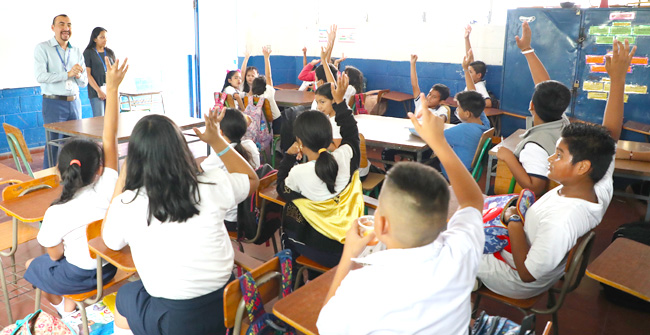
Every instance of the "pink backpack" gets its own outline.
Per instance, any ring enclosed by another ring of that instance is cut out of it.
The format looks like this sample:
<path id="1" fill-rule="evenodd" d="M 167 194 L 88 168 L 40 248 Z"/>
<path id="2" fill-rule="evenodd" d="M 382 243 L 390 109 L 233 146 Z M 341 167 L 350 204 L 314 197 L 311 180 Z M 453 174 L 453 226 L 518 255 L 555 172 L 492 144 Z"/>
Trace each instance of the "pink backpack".
<path id="1" fill-rule="evenodd" d="M 30 314 L 22 320 L 18 320 L 15 324 L 6 327 L 0 331 L 0 335 L 75 335 L 76 333 L 72 328 L 59 319 L 41 310 L 39 310 L 34 313 Z"/>
<path id="2" fill-rule="evenodd" d="M 266 120 L 263 109 L 264 103 L 264 98 L 260 97 L 257 104 L 254 103 L 254 99 L 251 98 L 243 113 L 252 120 L 247 129 L 246 133 L 243 138 L 252 140 L 257 146 L 260 151 L 268 151 L 273 136 L 272 131 Z"/>

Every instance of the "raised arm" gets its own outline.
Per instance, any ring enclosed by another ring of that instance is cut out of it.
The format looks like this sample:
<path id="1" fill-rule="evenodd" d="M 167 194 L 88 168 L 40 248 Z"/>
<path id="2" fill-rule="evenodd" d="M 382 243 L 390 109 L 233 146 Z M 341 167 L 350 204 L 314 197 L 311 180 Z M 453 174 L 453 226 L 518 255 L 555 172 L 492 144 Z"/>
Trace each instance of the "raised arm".
<path id="1" fill-rule="evenodd" d="M 307 63 L 307 57 L 306 52 L 307 54 L 307 48 L 305 47 L 304 46 L 302 50 L 303 54 L 303 67 L 307 65 L 308 61 Z"/>
<path id="2" fill-rule="evenodd" d="M 128 57 L 121 66 L 118 58 L 112 66 L 107 57 L 105 57 L 106 67 L 107 67 L 106 78 L 107 92 L 106 107 L 104 119 L 104 124 L 102 140 L 103 140 L 104 160 L 104 166 L 118 171 L 118 158 L 117 135 L 119 110 L 118 105 L 118 88 L 128 70 Z"/>
<path id="3" fill-rule="evenodd" d="M 609 130 L 612 137 L 618 141 L 622 128 L 624 104 L 624 91 L 626 75 L 632 59 L 636 51 L 636 46 L 630 48 L 629 42 L 626 39 L 624 44 L 615 39 L 613 43 L 613 53 L 611 57 L 607 56 L 605 60 L 605 66 L 611 81 L 610 90 L 603 120 L 603 126 Z"/>
<path id="4" fill-rule="evenodd" d="M 245 76 L 247 65 L 248 61 L 250 57 L 250 52 L 247 47 L 245 52 L 245 56 L 241 66 L 240 72 L 243 77 L 244 75 L 244 77 L 240 86 L 239 88 L 238 86 L 238 90 L 243 91 L 244 83 L 246 79 Z"/>
<path id="5" fill-rule="evenodd" d="M 262 50 L 263 52 L 265 64 L 265 70 L 266 84 L 272 86 L 273 86 L 272 75 L 271 71 L 270 60 L 271 48 L 266 46 L 264 46 Z"/>
<path id="6" fill-rule="evenodd" d="M 335 120 L 340 129 L 341 137 L 341 142 L 339 147 L 345 144 L 349 145 L 352 148 L 353 156 L 351 160 L 350 169 L 352 173 L 358 169 L 360 162 L 360 144 L 358 126 L 351 109 L 346 105 L 344 98 L 345 93 L 349 84 L 349 78 L 344 72 L 338 79 L 336 88 L 332 84 L 331 89 L 334 102 L 333 107 L 336 113 Z"/>
<path id="7" fill-rule="evenodd" d="M 321 62 L 323 66 L 327 80 L 327 82 L 332 83 L 332 85 L 334 85 L 336 81 L 334 79 L 333 74 L 330 67 L 328 62 L 329 56 L 328 56 L 331 52 L 331 50 L 333 46 L 329 41 L 326 47 L 321 47 Z"/>
<path id="8" fill-rule="evenodd" d="M 315 79 L 314 67 L 320 62 L 320 59 L 315 59 L 305 65 L 298 76 L 298 79 L 304 81 L 314 81 Z"/>
<path id="9" fill-rule="evenodd" d="M 338 59 L 335 60 L 334 63 L 333 63 L 336 68 L 339 69 L 339 64 L 344 61 L 346 60 L 346 58 L 344 54 L 342 54 L 342 57 Z"/>
<path id="10" fill-rule="evenodd" d="M 522 33 L 521 39 L 519 36 L 515 36 L 516 43 L 525 57 L 529 66 L 530 71 L 535 85 L 546 80 L 550 80 L 550 76 L 544 66 L 540 60 L 536 55 L 533 48 L 531 46 L 531 30 L 528 22 L 522 22 Z"/>
<path id="11" fill-rule="evenodd" d="M 461 208 L 468 207 L 473 207 L 480 211 L 483 211 L 483 196 L 478 185 L 447 142 L 444 135 L 444 129 L 445 121 L 426 111 L 426 108 L 423 103 L 420 107 L 422 116 L 422 125 L 413 113 L 408 114 L 417 132 L 433 150 L 448 174 L 449 180 Z M 420 99 L 425 99 L 425 95 L 421 93 Z"/>
<path id="12" fill-rule="evenodd" d="M 220 134 L 219 126 L 221 121 L 225 115 L 225 107 L 219 111 L 211 111 L 205 115 L 205 132 L 201 133 L 197 128 L 193 128 L 194 132 L 204 142 L 210 145 L 215 152 L 217 152 L 229 173 L 238 173 L 247 175 L 250 183 L 249 196 L 255 193 L 259 184 L 259 178 L 248 162 L 231 147 Z"/>
<path id="13" fill-rule="evenodd" d="M 469 71 L 469 65 L 473 60 L 473 52 L 470 48 L 466 53 L 461 64 L 464 72 L 464 74 L 466 85 L 468 91 L 476 91 L 476 88 L 473 80 Z"/>
<path id="14" fill-rule="evenodd" d="M 470 36 L 471 34 L 472 29 L 471 25 L 468 24 L 465 28 L 464 38 L 465 44 L 465 53 L 467 54 L 469 50 L 471 50 Z M 472 59 L 471 58 L 470 63 L 474 60 Z"/>
<path id="15" fill-rule="evenodd" d="M 328 31 L 328 46 L 330 46 L 328 51 L 327 58 L 327 62 L 323 62 L 322 64 L 329 64 L 330 62 L 334 44 L 336 39 L 337 28 L 337 24 L 333 24 Z"/>
<path id="16" fill-rule="evenodd" d="M 420 95 L 421 92 L 419 86 L 417 73 L 416 68 L 416 64 L 418 57 L 417 55 L 413 54 L 412 53 L 410 60 L 410 78 L 412 87 L 413 97 L 416 98 Z"/>

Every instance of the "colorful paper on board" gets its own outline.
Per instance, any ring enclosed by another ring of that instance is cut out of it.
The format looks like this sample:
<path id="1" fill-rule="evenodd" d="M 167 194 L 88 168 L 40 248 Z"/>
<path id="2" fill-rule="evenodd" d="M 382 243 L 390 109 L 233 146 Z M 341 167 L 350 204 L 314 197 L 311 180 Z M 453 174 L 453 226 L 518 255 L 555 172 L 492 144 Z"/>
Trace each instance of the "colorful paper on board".
<path id="1" fill-rule="evenodd" d="M 603 82 L 599 82 L 585 81 L 583 84 L 583 90 L 586 91 L 602 91 L 603 89 L 604 84 Z"/>
<path id="2" fill-rule="evenodd" d="M 590 72 L 595 73 L 606 73 L 606 69 L 604 65 L 591 65 L 590 70 Z"/>
<path id="3" fill-rule="evenodd" d="M 612 26 L 631 26 L 631 22 L 614 22 L 613 21 Z"/>
<path id="4" fill-rule="evenodd" d="M 605 57 L 603 56 L 591 55 L 587 55 L 586 58 L 586 64 L 604 64 L 605 62 Z"/>
<path id="5" fill-rule="evenodd" d="M 589 34 L 592 35 L 608 35 L 610 30 L 610 27 L 608 26 L 591 26 L 589 30 Z"/>
<path id="6" fill-rule="evenodd" d="M 603 92 L 589 92 L 587 98 L 593 100 L 607 100 L 608 94 L 609 93 Z"/>
<path id="7" fill-rule="evenodd" d="M 611 12 L 609 17 L 610 21 L 615 20 L 634 20 L 636 16 L 636 12 L 613 12 L 612 14 Z"/>
<path id="8" fill-rule="evenodd" d="M 612 36 L 597 36 L 596 39 L 596 44 L 607 44 L 611 45 L 613 43 L 614 37 Z"/>
<path id="9" fill-rule="evenodd" d="M 609 82 L 604 82 L 603 89 L 603 91 L 607 92 L 611 91 L 610 90 L 611 83 Z M 607 79 L 609 79 L 608 77 Z"/>
<path id="10" fill-rule="evenodd" d="M 641 25 L 637 26 L 634 26 L 633 30 L 633 34 L 636 35 L 650 36 L 650 26 L 646 25 Z"/>
<path id="11" fill-rule="evenodd" d="M 631 64 L 636 65 L 648 65 L 648 58 L 646 57 L 633 57 Z"/>
<path id="12" fill-rule="evenodd" d="M 628 40 L 629 44 L 636 44 L 636 38 L 632 36 L 616 36 L 617 40 L 624 43 L 626 39 Z"/>
<path id="13" fill-rule="evenodd" d="M 631 85 L 625 85 L 625 90 L 623 91 L 627 94 L 647 94 L 647 86 L 637 85 L 629 84 Z"/>
<path id="14" fill-rule="evenodd" d="M 632 28 L 629 26 L 616 26 L 610 28 L 610 34 L 619 35 L 628 35 L 632 34 Z"/>
<path id="15" fill-rule="evenodd" d="M 626 94 L 624 96 L 624 103 L 627 103 L 628 101 L 629 96 Z"/>

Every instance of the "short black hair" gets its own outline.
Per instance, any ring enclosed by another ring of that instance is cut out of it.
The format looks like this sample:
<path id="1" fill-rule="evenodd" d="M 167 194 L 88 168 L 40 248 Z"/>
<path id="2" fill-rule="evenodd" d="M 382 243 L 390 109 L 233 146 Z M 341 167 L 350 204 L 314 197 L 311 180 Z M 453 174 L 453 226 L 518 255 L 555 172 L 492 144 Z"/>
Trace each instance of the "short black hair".
<path id="1" fill-rule="evenodd" d="M 322 64 L 315 69 L 316 81 L 321 80 L 325 82 L 327 82 L 327 78 Z M 334 80 L 337 80 L 337 76 L 338 70 L 333 64 L 328 64 L 332 73 Z"/>
<path id="2" fill-rule="evenodd" d="M 599 125 L 592 125 L 580 122 L 578 123 L 572 123 L 563 128 L 561 135 L 563 140 L 566 142 L 569 152 L 572 156 L 572 165 L 587 159 L 591 164 L 591 171 L 589 175 L 593 182 L 596 183 L 602 179 L 610 165 L 616 150 L 616 142 L 611 136 L 607 128 Z"/>
<path id="3" fill-rule="evenodd" d="M 65 14 L 60 14 L 58 15 L 57 15 L 54 17 L 52 21 L 52 25 L 54 25 L 57 17 L 69 17 Z"/>
<path id="4" fill-rule="evenodd" d="M 485 100 L 481 94 L 475 91 L 464 91 L 456 94 L 455 98 L 457 99 L 459 105 L 463 110 L 471 112 L 474 117 L 479 117 L 485 108 L 486 105 Z"/>
<path id="5" fill-rule="evenodd" d="M 475 61 L 469 64 L 469 66 L 471 66 L 477 74 L 481 74 L 481 80 L 484 80 L 486 74 L 487 68 L 485 63 L 481 61 Z"/>
<path id="6" fill-rule="evenodd" d="M 430 89 L 433 90 L 434 90 L 438 92 L 440 96 L 440 100 L 443 101 L 447 99 L 450 95 L 450 90 L 446 85 L 437 83 L 439 84 L 432 85 L 434 86 Z"/>
<path id="7" fill-rule="evenodd" d="M 266 90 L 266 79 L 264 75 L 260 75 L 253 80 L 251 89 L 251 93 L 254 95 L 263 95 Z"/>
<path id="8" fill-rule="evenodd" d="M 550 122 L 560 120 L 563 114 L 569 105 L 571 98 L 571 92 L 565 85 L 560 82 L 553 80 L 548 80 L 540 83 L 535 86 L 535 90 L 532 97 L 532 101 L 535 112 L 543 122 Z"/>
<path id="9" fill-rule="evenodd" d="M 315 95 L 320 95 L 325 97 L 329 99 L 329 100 L 333 100 L 333 96 L 331 90 L 331 83 L 326 83 L 320 86 L 319 86 L 315 92 Z"/>

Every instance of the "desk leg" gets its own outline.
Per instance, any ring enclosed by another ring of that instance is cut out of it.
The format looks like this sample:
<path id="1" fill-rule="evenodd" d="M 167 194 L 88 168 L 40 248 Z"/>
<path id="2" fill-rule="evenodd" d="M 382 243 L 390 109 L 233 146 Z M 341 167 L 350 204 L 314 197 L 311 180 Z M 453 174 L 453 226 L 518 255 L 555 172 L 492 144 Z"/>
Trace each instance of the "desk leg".
<path id="1" fill-rule="evenodd" d="M 52 133 L 51 131 L 46 129 L 46 149 L 48 160 L 49 167 L 54 166 L 52 163 L 52 145 L 50 141 L 51 141 Z"/>
<path id="2" fill-rule="evenodd" d="M 409 113 L 410 111 L 410 107 L 408 103 L 408 101 L 403 101 L 403 104 L 406 112 Z"/>
<path id="3" fill-rule="evenodd" d="M 485 194 L 487 195 L 489 190 L 491 180 L 492 176 L 492 171 L 493 159 L 489 154 L 488 157 L 488 161 L 486 175 L 486 181 L 484 193 Z"/>
<path id="4" fill-rule="evenodd" d="M 647 202 L 647 208 L 646 212 L 645 219 L 644 221 L 646 222 L 650 221 L 650 198 Z"/>

